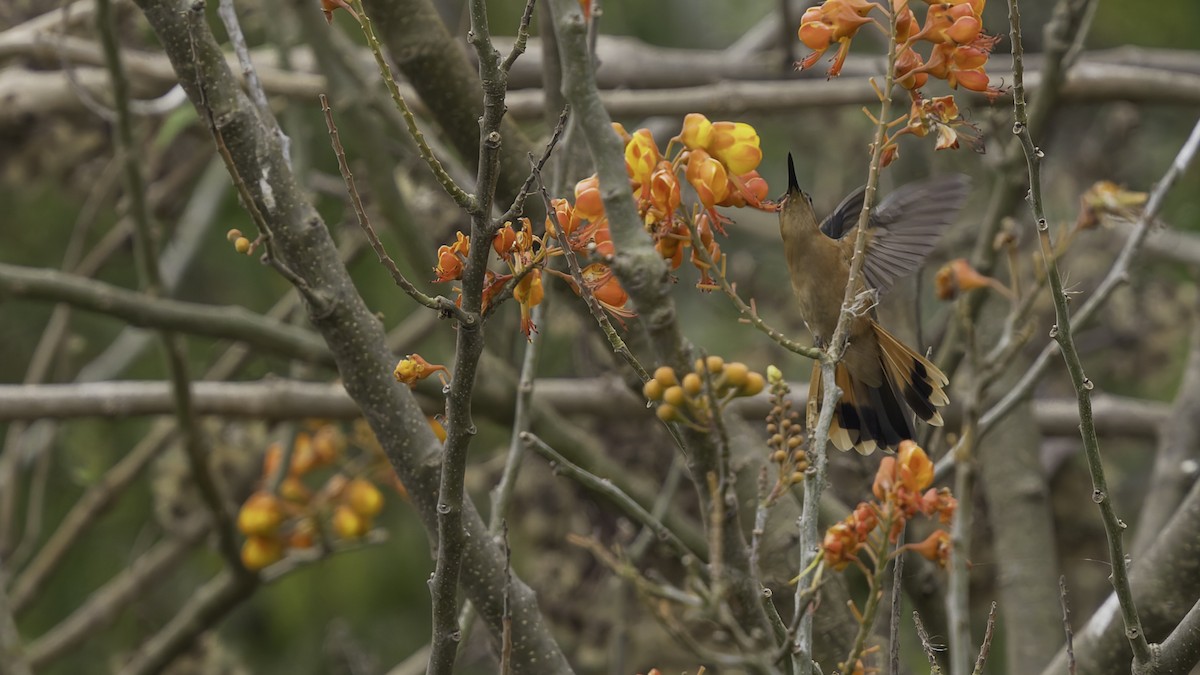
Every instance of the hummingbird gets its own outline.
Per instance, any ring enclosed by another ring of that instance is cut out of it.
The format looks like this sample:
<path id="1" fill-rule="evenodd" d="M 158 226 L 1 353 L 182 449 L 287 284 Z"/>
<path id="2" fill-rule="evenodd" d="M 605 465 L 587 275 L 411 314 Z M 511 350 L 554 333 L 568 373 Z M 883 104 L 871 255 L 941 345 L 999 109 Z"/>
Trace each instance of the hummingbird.
<path id="1" fill-rule="evenodd" d="M 830 439 L 839 450 L 870 454 L 880 447 L 894 450 L 902 440 L 914 438 L 910 411 L 934 427 L 944 424 L 938 408 L 949 403 L 945 391 L 949 379 L 930 361 L 885 330 L 876 320 L 873 303 L 850 319 L 848 345 L 836 366 L 835 381 L 841 392 L 830 430 Z M 810 197 L 799 188 L 791 153 L 788 157 L 789 187 L 779 210 L 780 227 L 789 274 L 799 312 L 819 347 L 828 343 L 835 331 L 849 278 L 857 224 L 866 191 L 861 187 L 851 193 L 823 220 L 817 220 Z M 906 185 L 886 196 L 869 215 L 865 258 L 853 297 L 869 294 L 876 300 L 898 280 L 917 269 L 965 204 L 969 188 L 968 177 L 955 174 Z M 808 399 L 821 401 L 821 368 L 815 360 Z"/>

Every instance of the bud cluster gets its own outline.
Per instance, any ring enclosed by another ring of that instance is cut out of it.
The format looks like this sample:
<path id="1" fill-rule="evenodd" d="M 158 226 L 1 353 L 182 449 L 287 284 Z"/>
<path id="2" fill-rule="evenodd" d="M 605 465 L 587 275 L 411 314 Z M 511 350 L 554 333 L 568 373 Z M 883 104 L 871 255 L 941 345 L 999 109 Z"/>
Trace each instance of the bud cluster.
<path id="1" fill-rule="evenodd" d="M 767 368 L 767 379 L 770 386 L 770 396 L 771 408 L 766 418 L 767 445 L 770 451 L 770 458 L 777 468 L 777 484 L 768 497 L 767 504 L 773 503 L 789 486 L 802 482 L 809 467 L 809 460 L 804 444 L 805 435 L 804 424 L 798 411 L 792 410 L 792 402 L 789 397 L 791 391 L 780 370 L 772 365 Z"/>
<path id="2" fill-rule="evenodd" d="M 655 371 L 654 376 L 643 385 L 643 393 L 647 399 L 658 404 L 656 414 L 663 422 L 684 422 L 700 428 L 706 428 L 711 420 L 714 401 L 718 410 L 734 398 L 758 395 L 765 387 L 765 378 L 759 373 L 750 370 L 743 362 L 726 363 L 721 357 L 713 355 L 696 361 L 693 370 L 679 378 L 673 368 L 664 365 Z"/>

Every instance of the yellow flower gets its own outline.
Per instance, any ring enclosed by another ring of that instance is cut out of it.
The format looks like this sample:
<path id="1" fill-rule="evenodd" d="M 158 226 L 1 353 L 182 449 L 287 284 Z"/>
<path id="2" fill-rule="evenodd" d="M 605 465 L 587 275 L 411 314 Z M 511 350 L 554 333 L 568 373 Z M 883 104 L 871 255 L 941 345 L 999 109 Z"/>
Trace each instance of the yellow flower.
<path id="1" fill-rule="evenodd" d="M 651 133 L 648 129 L 640 129 L 633 134 L 630 141 L 625 148 L 625 160 L 627 171 L 631 179 L 638 185 L 645 185 L 650 179 L 651 175 L 659 161 L 661 156 Z"/>
<path id="2" fill-rule="evenodd" d="M 740 176 L 756 169 L 762 159 L 759 136 L 754 128 L 747 123 L 722 121 L 712 124 L 711 139 L 707 149 L 711 155 L 723 163 L 731 174 Z"/>
<path id="3" fill-rule="evenodd" d="M 699 113 L 691 113 L 685 116 L 682 132 L 679 137 L 684 146 L 691 150 L 706 148 L 710 141 L 712 130 L 712 124 L 707 117 Z"/>

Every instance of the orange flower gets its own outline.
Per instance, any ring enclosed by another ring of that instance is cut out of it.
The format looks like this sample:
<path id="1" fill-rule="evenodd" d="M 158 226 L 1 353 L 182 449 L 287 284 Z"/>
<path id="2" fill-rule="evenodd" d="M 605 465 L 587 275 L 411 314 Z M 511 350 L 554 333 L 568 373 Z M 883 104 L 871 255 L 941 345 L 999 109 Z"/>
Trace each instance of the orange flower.
<path id="1" fill-rule="evenodd" d="M 960 293 L 981 288 L 992 288 L 1011 298 L 1011 291 L 996 279 L 981 274 L 973 268 L 965 258 L 960 258 L 951 261 L 939 269 L 935 277 L 935 283 L 936 293 L 939 299 L 948 300 L 956 298 Z"/>
<path id="2" fill-rule="evenodd" d="M 599 256 L 607 259 L 615 255 L 615 249 L 611 239 L 611 232 L 607 220 L 600 221 L 600 225 L 595 231 L 591 239 L 592 248 L 592 252 Z"/>
<path id="3" fill-rule="evenodd" d="M 706 214 L 701 214 L 696 220 L 696 231 L 701 244 L 711 260 L 713 265 L 720 265 L 722 253 L 719 245 L 716 241 L 712 230 L 710 217 Z M 691 259 L 692 263 L 701 273 L 701 278 L 697 284 L 697 288 L 708 291 L 717 288 L 716 284 L 709 274 L 710 266 L 702 260 L 697 250 L 693 249 Z"/>
<path id="4" fill-rule="evenodd" d="M 669 223 L 673 220 L 675 211 L 679 208 L 681 201 L 680 185 L 676 174 L 672 168 L 670 162 L 663 160 L 657 166 L 651 175 L 649 184 L 648 205 L 645 211 L 645 225 L 650 226 L 659 222 L 665 221 Z"/>
<path id="5" fill-rule="evenodd" d="M 712 210 L 716 204 L 726 199 L 730 186 L 725 167 L 721 162 L 713 158 L 704 149 L 697 149 L 690 152 L 685 171 L 685 176 L 697 193 L 702 203 L 707 209 Z"/>
<path id="6" fill-rule="evenodd" d="M 321 0 L 320 4 L 327 23 L 332 24 L 333 20 L 333 11 L 339 8 L 344 9 L 358 22 L 361 23 L 361 20 L 357 14 L 345 0 Z"/>
<path id="7" fill-rule="evenodd" d="M 730 174 L 741 175 L 756 169 L 762 159 L 759 136 L 751 125 L 741 122 L 720 121 L 712 124 L 710 142 L 706 147 L 709 153 L 724 165 Z"/>
<path id="8" fill-rule="evenodd" d="M 678 269 L 682 263 L 683 250 L 690 238 L 688 232 L 686 224 L 678 221 L 668 230 L 662 233 L 655 243 L 655 247 L 664 260 L 670 261 L 671 269 Z"/>
<path id="9" fill-rule="evenodd" d="M 498 231 L 493 239 L 493 247 L 497 254 L 501 259 L 506 261 L 511 258 L 512 251 L 517 241 L 517 233 L 513 228 L 510 220 Z"/>
<path id="10" fill-rule="evenodd" d="M 937 529 L 921 542 L 906 545 L 905 548 L 913 551 L 929 560 L 937 562 L 941 567 L 945 567 L 949 559 L 952 548 L 950 536 L 945 530 Z"/>
<path id="11" fill-rule="evenodd" d="M 591 221 L 596 221 L 604 216 L 604 208 L 599 186 L 598 176 L 595 174 L 578 182 L 575 188 L 575 201 L 574 210 L 579 217 Z"/>
<path id="12" fill-rule="evenodd" d="M 929 516 L 937 515 L 942 524 L 949 524 L 957 507 L 957 500 L 952 495 L 949 488 L 930 488 L 922 497 L 920 511 Z"/>
<path id="13" fill-rule="evenodd" d="M 541 303 L 544 298 L 544 292 L 541 275 L 541 270 L 535 268 L 525 275 L 513 290 L 513 296 L 519 302 L 521 310 L 521 329 L 528 339 L 532 331 L 536 330 L 531 317 L 532 308 Z"/>
<path id="14" fill-rule="evenodd" d="M 618 319 L 634 317 L 636 313 L 624 308 L 629 298 L 610 268 L 605 263 L 593 263 L 582 269 L 581 274 L 584 284 L 604 309 Z"/>
<path id="15" fill-rule="evenodd" d="M 814 51 L 799 64 L 802 70 L 812 67 L 816 62 L 835 42 L 839 44 L 839 50 L 828 73 L 829 77 L 836 77 L 839 73 L 849 50 L 850 42 L 860 27 L 873 21 L 866 16 L 871 10 L 879 7 L 877 4 L 863 0 L 826 0 L 823 4 L 809 8 L 803 15 L 798 33 L 799 40 Z"/>
<path id="16" fill-rule="evenodd" d="M 894 506 L 898 510 L 901 517 L 896 519 L 894 529 L 888 536 L 894 539 L 898 534 L 904 518 L 910 517 L 922 508 L 921 494 L 933 481 L 933 464 L 924 451 L 911 440 L 904 440 L 900 444 L 895 457 L 884 457 L 881 461 L 873 486 L 873 492 L 877 499 L 882 503 Z"/>
<path id="17" fill-rule="evenodd" d="M 825 563 L 832 569 L 836 571 L 841 571 L 857 558 L 857 553 L 864 541 L 858 537 L 852 522 L 842 521 L 835 524 L 828 529 L 822 543 L 822 551 Z"/>
<path id="18" fill-rule="evenodd" d="M 969 44 L 979 36 L 982 30 L 982 25 L 979 15 L 969 3 L 958 3 L 940 2 L 931 4 L 926 16 L 925 24 L 920 31 L 909 37 L 908 43 L 922 39 L 935 44 Z"/>
<path id="19" fill-rule="evenodd" d="M 905 129 L 901 133 L 907 133 L 920 137 L 928 135 L 931 131 L 936 133 L 937 141 L 934 148 L 938 150 L 959 148 L 960 128 L 974 129 L 961 117 L 953 96 L 943 96 L 928 99 L 916 98 L 913 102 Z"/>
<path id="20" fill-rule="evenodd" d="M 470 246 L 470 239 L 461 232 L 456 232 L 456 240 L 453 244 L 440 246 L 437 253 L 438 257 L 438 263 L 434 270 L 436 274 L 435 282 L 445 282 L 461 278 L 464 258 L 469 254 Z"/>
<path id="21" fill-rule="evenodd" d="M 559 232 L 559 227 L 565 237 L 570 237 L 582 223 L 582 218 L 576 213 L 574 207 L 565 199 L 560 198 L 551 200 L 551 205 L 554 210 L 554 219 L 548 216 L 546 222 L 546 229 L 553 237 L 561 239 Z"/>
<path id="22" fill-rule="evenodd" d="M 730 192 L 725 199 L 717 204 L 723 206 L 743 207 L 748 206 L 765 210 L 772 210 L 762 204 L 767 197 L 770 187 L 756 170 L 737 176 L 729 175 L 730 187 Z"/>
<path id="23" fill-rule="evenodd" d="M 445 374 L 449 373 L 448 369 L 442 365 L 431 364 L 418 354 L 413 353 L 407 356 L 399 362 L 394 370 L 394 375 L 397 380 L 413 387 L 416 382 L 424 379 L 437 372 Z M 444 381 L 446 375 L 439 375 Z"/>
<path id="24" fill-rule="evenodd" d="M 921 54 L 910 48 L 904 50 L 897 58 L 895 68 L 896 82 L 910 91 L 919 89 L 927 83 L 928 74 L 919 70 L 924 64 Z"/>

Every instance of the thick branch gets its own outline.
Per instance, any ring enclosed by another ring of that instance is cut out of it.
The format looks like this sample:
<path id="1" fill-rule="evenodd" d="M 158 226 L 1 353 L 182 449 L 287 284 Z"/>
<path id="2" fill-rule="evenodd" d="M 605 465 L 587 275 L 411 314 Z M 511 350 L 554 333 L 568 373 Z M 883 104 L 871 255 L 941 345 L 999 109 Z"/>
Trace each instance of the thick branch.
<path id="1" fill-rule="evenodd" d="M 307 362 L 331 365 L 333 361 L 327 347 L 312 334 L 289 325 L 268 319 L 240 307 L 221 307 L 153 297 L 104 283 L 49 269 L 32 268 L 0 263 L 0 296 L 65 303 L 77 308 L 108 315 L 136 326 L 170 330 L 176 332 L 244 342 L 262 349 Z"/>
<path id="2" fill-rule="evenodd" d="M 297 275 L 297 280 L 328 298 L 323 308 L 308 307 L 310 319 L 329 346 L 348 393 L 357 402 L 407 489 L 427 529 L 437 522 L 437 485 L 441 450 L 411 392 L 393 378 L 394 359 L 386 348 L 382 327 L 356 291 L 322 219 L 302 193 L 275 140 L 258 117 L 258 112 L 240 89 L 208 27 L 203 22 L 202 5 L 185 6 L 173 0 L 140 0 L 139 4 L 167 52 L 190 98 L 204 116 L 211 116 L 232 159 L 232 167 L 243 179 L 257 208 L 271 227 L 273 254 Z M 501 633 L 505 579 L 504 552 L 489 536 L 471 501 L 463 501 L 462 523 L 467 534 L 462 577 L 464 589 L 496 637 Z M 514 576 L 509 596 L 513 619 L 514 670 L 536 668 L 569 673 L 570 669 L 544 623 L 531 589 Z"/>

